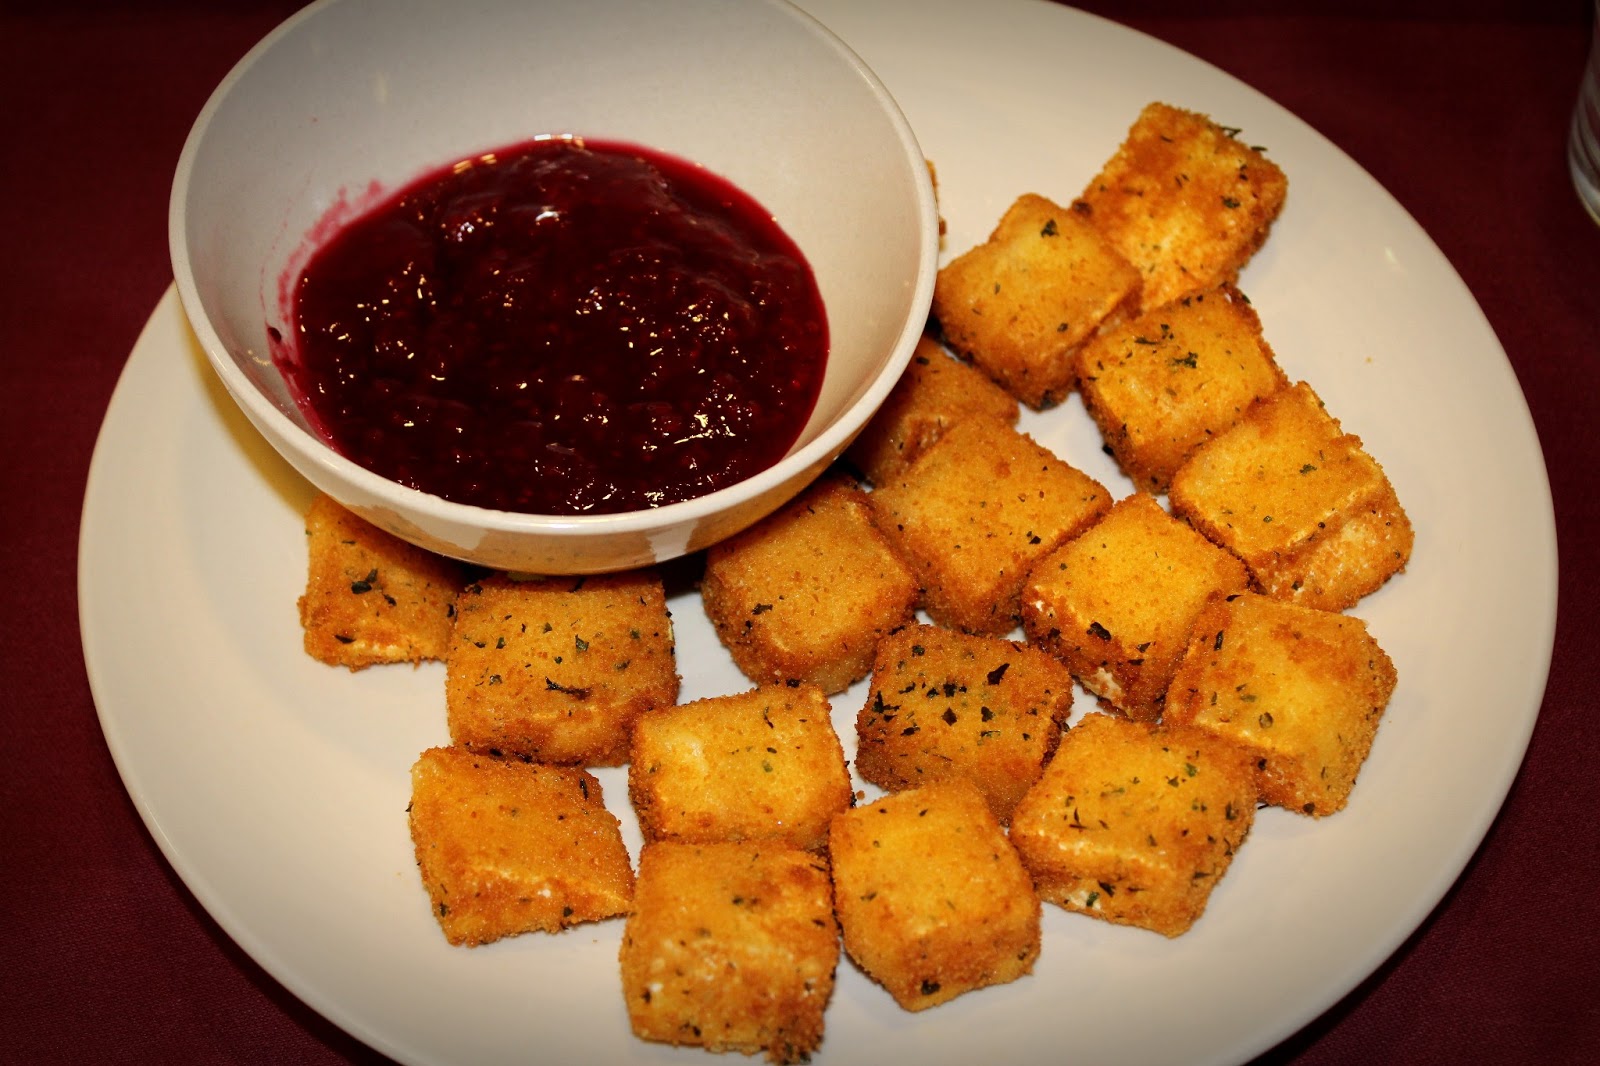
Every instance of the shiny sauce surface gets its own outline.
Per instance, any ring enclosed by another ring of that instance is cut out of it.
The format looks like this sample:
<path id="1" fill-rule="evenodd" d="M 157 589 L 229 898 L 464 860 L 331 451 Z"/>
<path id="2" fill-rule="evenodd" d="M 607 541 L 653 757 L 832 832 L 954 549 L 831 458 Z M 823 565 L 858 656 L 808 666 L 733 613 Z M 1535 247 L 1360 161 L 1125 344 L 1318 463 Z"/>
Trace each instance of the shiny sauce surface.
<path id="1" fill-rule="evenodd" d="M 571 515 L 644 509 L 698 497 L 756 474 L 782 458 L 798 438 L 817 400 L 829 347 L 823 303 L 806 259 L 763 208 L 731 184 L 689 163 L 635 146 L 564 138 L 539 140 L 482 155 L 426 176 L 341 228 L 312 254 L 292 291 L 293 342 L 280 346 L 277 359 L 306 415 L 340 453 L 385 477 L 457 502 L 518 512 Z"/>

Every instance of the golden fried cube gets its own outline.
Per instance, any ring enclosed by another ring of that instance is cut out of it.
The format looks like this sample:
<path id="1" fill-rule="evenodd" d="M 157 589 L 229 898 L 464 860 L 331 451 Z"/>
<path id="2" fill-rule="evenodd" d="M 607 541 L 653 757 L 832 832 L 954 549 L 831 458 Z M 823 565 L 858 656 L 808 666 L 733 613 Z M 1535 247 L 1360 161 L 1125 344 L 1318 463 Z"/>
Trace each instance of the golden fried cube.
<path id="1" fill-rule="evenodd" d="M 374 664 L 443 659 L 448 646 L 457 594 L 465 579 L 459 564 L 417 547 L 361 519 L 324 494 L 316 496 L 304 517 L 309 559 L 307 586 L 297 604 L 307 653 L 320 661 L 357 670 Z"/>
<path id="2" fill-rule="evenodd" d="M 448 747 L 426 749 L 413 766 L 409 823 L 419 869 L 435 917 L 450 944 L 473 946 L 531 931 L 555 932 L 572 925 L 627 914 L 632 902 L 633 873 L 617 819 L 605 808 L 599 781 L 582 768 L 545 766 Z"/>
<path id="3" fill-rule="evenodd" d="M 1288 383 L 1263 335 L 1259 318 L 1242 293 L 1229 284 L 1151 310 L 1125 325 L 1094 338 L 1078 351 L 1077 363 L 1080 387 L 1086 406 L 1123 471 L 1144 491 L 1164 495 L 1176 470 L 1200 445 L 1233 425 L 1254 402 Z"/>
<path id="4" fill-rule="evenodd" d="M 881 529 L 916 571 L 923 589 L 922 605 L 939 624 L 975 633 L 1002 635 L 1014 628 L 1019 617 L 1018 595 L 1029 570 L 1045 554 L 1095 521 L 1110 508 L 1110 495 L 1102 484 L 1060 459 L 1019 431 L 993 419 L 974 419 L 955 424 L 900 476 L 869 495 Z"/>
<path id="5" fill-rule="evenodd" d="M 916 578 L 875 525 L 865 494 L 848 478 L 827 474 L 792 502 L 750 528 L 708 549 L 701 592 L 703 606 L 719 637 L 742 672 L 756 684 L 791 682 L 815 684 L 829 694 L 842 691 L 869 671 L 878 640 L 913 618 L 920 591 Z"/>
<path id="6" fill-rule="evenodd" d="M 749 692 L 705 698 L 645 713 L 635 724 L 628 774 L 630 795 L 645 840 L 712 841 L 776 841 L 792 847 L 817 850 L 825 847 L 830 819 L 852 803 L 851 783 L 842 746 L 832 724 L 830 705 L 820 689 L 811 685 L 761 687 Z"/>
<path id="7" fill-rule="evenodd" d="M 824 1034 L 824 1012 L 832 991 L 840 949 L 838 929 L 832 911 L 832 887 L 825 859 L 805 851 L 749 844 L 647 843 L 641 853 L 633 913 L 628 917 L 619 954 L 624 996 L 633 1033 L 642 1039 L 721 1052 L 763 1053 L 774 1063 L 801 1062 L 818 1049 Z"/>
<path id="8" fill-rule="evenodd" d="M 1143 280 L 1142 307 L 1151 309 L 1233 280 L 1265 240 L 1283 207 L 1289 186 L 1285 174 L 1258 149 L 1237 139 L 1237 130 L 1223 127 L 1205 115 L 1154 102 L 1143 109 L 1119 149 L 1091 181 L 1073 207 L 1139 270 Z"/>
<path id="9" fill-rule="evenodd" d="M 919 341 L 909 365 L 881 407 L 847 451 L 846 458 L 872 485 L 886 484 L 937 439 L 949 425 L 968 417 L 988 417 L 1013 425 L 1019 417 L 1019 402 L 970 364 L 950 356 L 938 341 L 925 334 Z"/>
<path id="10" fill-rule="evenodd" d="M 1073 701 L 1073 677 L 1065 666 L 1044 651 L 1002 638 L 963 634 L 939 626 L 915 625 L 890 636 L 880 646 L 866 703 L 857 716 L 858 747 L 854 766 L 864 780 L 890 791 L 902 791 L 958 776 L 978 786 L 999 822 L 1006 825 L 1019 798 L 1038 777 L 1056 746 Z"/>
<path id="11" fill-rule="evenodd" d="M 633 721 L 649 708 L 674 704 L 679 690 L 673 632 L 661 577 L 651 569 L 610 575 L 522 579 L 497 574 L 467 587 L 460 597 L 447 665 L 446 692 L 447 718 L 452 742 L 476 749 L 524 755 L 542 762 L 616 766 L 626 759 Z"/>
<path id="12" fill-rule="evenodd" d="M 835 817 L 830 837 L 836 909 L 847 954 L 906 1010 L 920 1011 L 982 987 L 1010 982 L 1030 972 L 1040 949 L 1040 903 L 1027 872 L 981 793 L 968 781 L 955 779 L 893 794 Z"/>
<path id="13" fill-rule="evenodd" d="M 1009 207 L 986 242 L 966 251 L 943 267 L 937 275 L 932 310 L 946 341 L 1022 401 L 1035 408 L 1050 407 L 1067 396 L 1074 384 L 1073 352 L 1096 332 L 1138 311 L 1140 292 L 1139 271 L 1096 230 L 1073 211 L 1037 194 L 1024 194 Z"/>
<path id="14" fill-rule="evenodd" d="M 1139 720 L 1159 718 L 1169 683 L 1186 648 L 1193 622 L 1210 598 L 1246 590 L 1248 573 L 1238 560 L 1168 514 L 1153 497 L 1138 492 L 1118 502 L 1101 521 L 1045 558 L 1032 572 L 1022 596 L 1023 627 L 1030 641 L 1061 657 L 1081 683 L 1107 705 Z"/>
<path id="15" fill-rule="evenodd" d="M 1092 713 L 1068 730 L 1044 775 L 1017 806 L 1009 836 L 1031 872 L 1041 898 L 1066 909 L 1176 937 L 1189 929 L 1205 910 L 1211 894 L 1252 827 L 1256 802 L 1255 785 L 1246 755 L 1201 731 L 1153 726 L 1117 716 Z"/>
<path id="16" fill-rule="evenodd" d="M 1251 593 L 1214 603 L 1197 619 L 1190 646 L 1169 690 L 1164 721 L 1192 726 L 1236 746 L 1251 756 L 1262 802 L 1318 817 L 1344 809 L 1397 680 L 1393 663 L 1359 618 L 1312 609 Z"/>
<path id="17" fill-rule="evenodd" d="M 1364 449 L 1359 438 L 1345 433 L 1308 384 L 1303 382 L 1280 391 L 1251 408 L 1240 422 L 1198 451 L 1174 476 L 1169 496 L 1173 511 L 1207 536 L 1243 559 L 1260 589 L 1272 596 L 1327 610 L 1344 610 L 1381 586 L 1408 563 L 1415 534 L 1383 469 Z"/>

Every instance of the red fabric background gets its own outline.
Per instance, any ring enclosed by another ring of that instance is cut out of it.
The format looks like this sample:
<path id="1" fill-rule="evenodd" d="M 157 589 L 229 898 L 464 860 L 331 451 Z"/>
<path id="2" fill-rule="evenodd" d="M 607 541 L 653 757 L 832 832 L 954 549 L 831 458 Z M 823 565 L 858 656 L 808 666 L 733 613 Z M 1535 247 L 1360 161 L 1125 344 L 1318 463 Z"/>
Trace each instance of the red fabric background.
<path id="1" fill-rule="evenodd" d="M 88 462 L 106 403 L 139 330 L 170 281 L 165 238 L 167 185 L 188 125 L 215 84 L 250 45 L 297 6 L 292 3 L 60 3 L 0 8 L 0 218 L 0 830 L 1 1060 L 21 1062 L 369 1063 L 383 1061 L 295 1000 L 219 931 L 163 861 L 122 787 L 99 730 L 79 647 L 75 594 L 76 534 Z M 1422 0 L 1186 3 L 1104 1 L 1087 6 L 1210 60 L 1298 113 L 1367 168 L 1429 230 L 1481 303 L 1519 375 L 1546 451 L 1561 543 L 1560 602 L 1553 671 L 1526 763 L 1497 822 L 1454 890 L 1404 947 L 1351 995 L 1262 1063 L 1600 1062 L 1600 941 L 1592 914 L 1600 841 L 1593 819 L 1600 733 L 1595 727 L 1596 554 L 1586 540 L 1597 520 L 1591 409 L 1600 390 L 1600 231 L 1576 205 L 1565 167 L 1565 130 L 1590 33 L 1588 0 Z"/>

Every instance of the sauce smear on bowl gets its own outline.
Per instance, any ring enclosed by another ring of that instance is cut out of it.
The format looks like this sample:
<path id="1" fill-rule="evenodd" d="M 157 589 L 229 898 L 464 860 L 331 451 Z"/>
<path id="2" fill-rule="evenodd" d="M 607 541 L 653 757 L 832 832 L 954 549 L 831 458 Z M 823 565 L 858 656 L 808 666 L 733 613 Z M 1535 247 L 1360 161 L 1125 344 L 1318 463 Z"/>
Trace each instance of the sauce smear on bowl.
<path id="1" fill-rule="evenodd" d="M 294 289 L 294 342 L 279 349 L 279 364 L 307 415 L 338 452 L 381 475 L 449 500 L 502 510 L 544 514 L 618 513 L 691 499 L 743 480 L 780 460 L 797 440 L 817 400 L 828 351 L 828 328 L 816 281 L 798 248 L 750 196 L 693 164 L 633 146 L 563 138 L 533 141 L 462 162 L 421 179 L 343 228 L 313 254 Z"/>

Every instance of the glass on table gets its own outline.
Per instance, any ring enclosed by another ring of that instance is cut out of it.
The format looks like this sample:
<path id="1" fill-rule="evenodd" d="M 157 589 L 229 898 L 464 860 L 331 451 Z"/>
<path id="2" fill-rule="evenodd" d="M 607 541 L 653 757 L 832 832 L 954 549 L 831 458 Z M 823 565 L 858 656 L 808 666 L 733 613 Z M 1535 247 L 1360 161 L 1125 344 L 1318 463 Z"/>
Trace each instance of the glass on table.
<path id="1" fill-rule="evenodd" d="M 1600 223 L 1600 0 L 1595 1 L 1595 17 L 1591 23 L 1591 46 L 1571 124 L 1568 148 L 1569 164 L 1574 185 L 1584 205 L 1595 220 Z"/>

